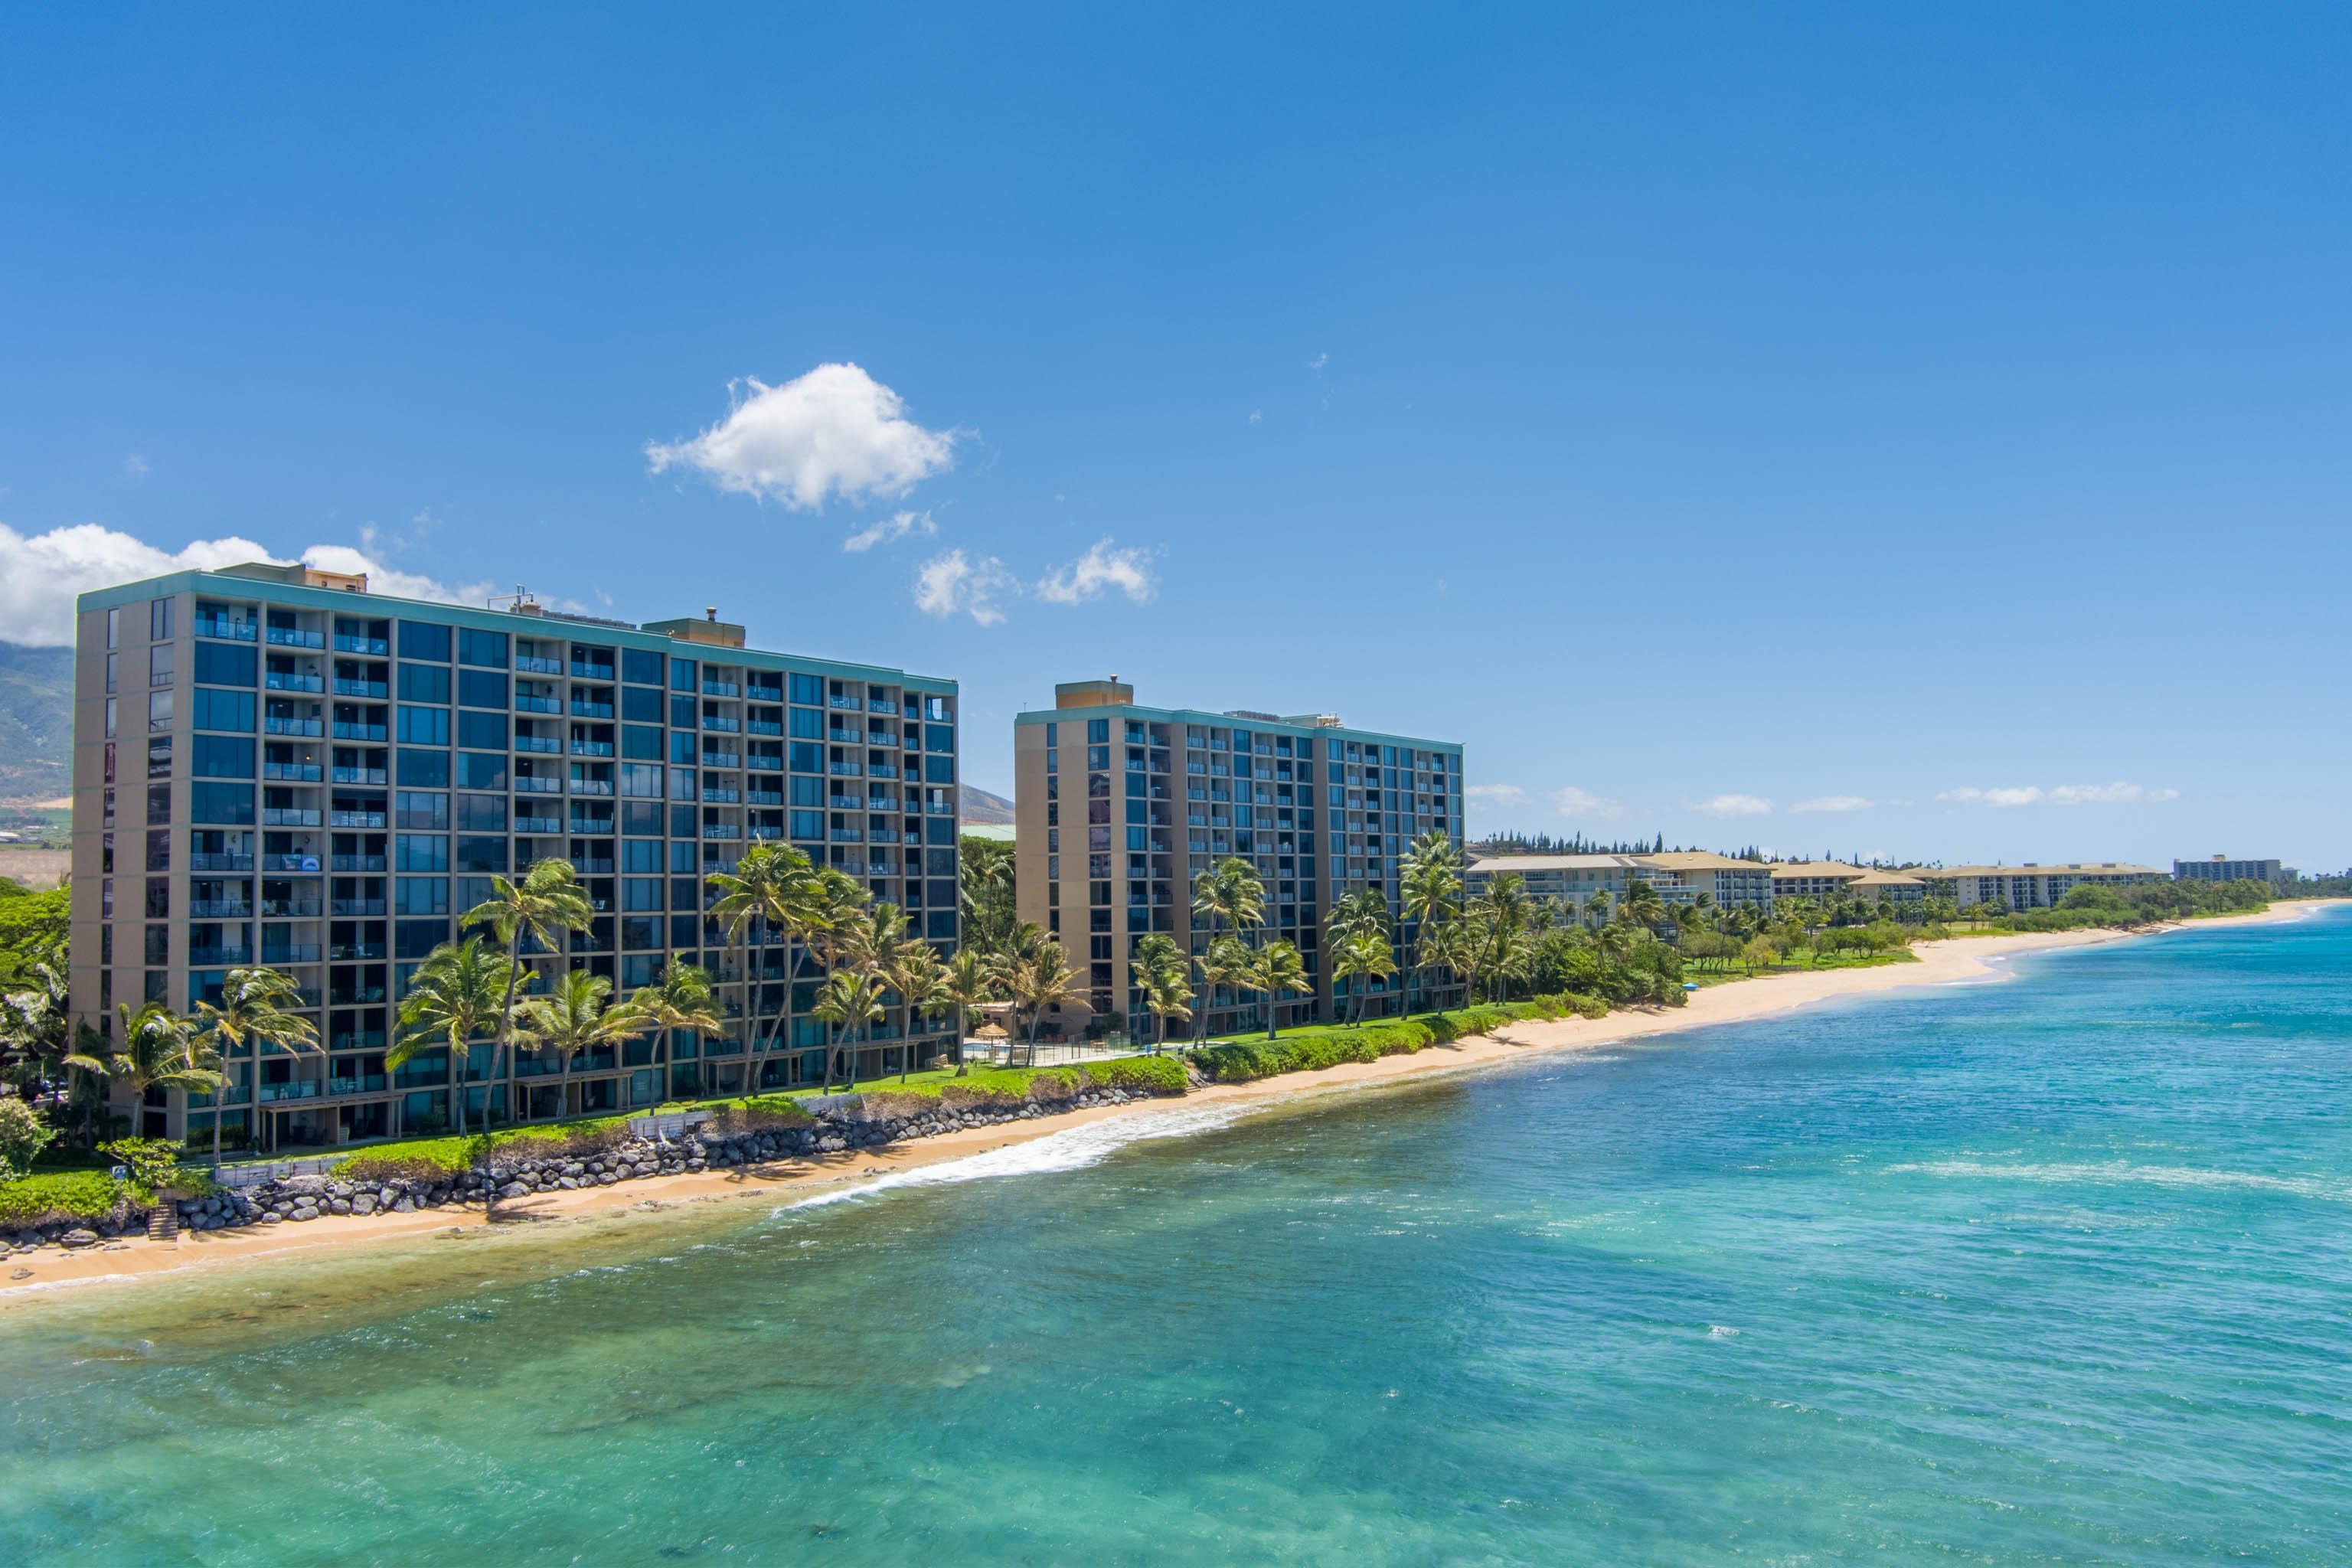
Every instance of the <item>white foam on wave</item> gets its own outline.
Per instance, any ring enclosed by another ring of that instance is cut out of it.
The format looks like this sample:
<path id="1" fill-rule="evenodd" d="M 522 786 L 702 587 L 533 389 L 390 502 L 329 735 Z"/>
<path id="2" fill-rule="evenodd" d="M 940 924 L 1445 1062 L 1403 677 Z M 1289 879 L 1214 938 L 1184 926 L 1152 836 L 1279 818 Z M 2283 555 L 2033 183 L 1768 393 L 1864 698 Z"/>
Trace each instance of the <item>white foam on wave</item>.
<path id="1" fill-rule="evenodd" d="M 1081 1170 L 1099 1163 L 1121 1148 L 1144 1141 L 1190 1136 L 1224 1127 L 1240 1118 L 1251 1107 L 1230 1104 L 1129 1115 L 1077 1126 L 1032 1140 L 950 1161 L 887 1173 L 869 1181 L 810 1195 L 779 1208 L 778 1213 L 830 1205 L 901 1188 L 958 1184 L 1005 1177 Z"/>
<path id="2" fill-rule="evenodd" d="M 2269 1192 L 2337 1203 L 2352 1202 L 2352 1187 L 2337 1181 L 2196 1168 L 2135 1164 L 2123 1161 L 2010 1164 L 1964 1160 L 1894 1164 L 1885 1168 L 1885 1173 L 1914 1173 L 1948 1177 L 2008 1179 L 2050 1184 L 2137 1184 L 2184 1189 L 2228 1189 Z"/>

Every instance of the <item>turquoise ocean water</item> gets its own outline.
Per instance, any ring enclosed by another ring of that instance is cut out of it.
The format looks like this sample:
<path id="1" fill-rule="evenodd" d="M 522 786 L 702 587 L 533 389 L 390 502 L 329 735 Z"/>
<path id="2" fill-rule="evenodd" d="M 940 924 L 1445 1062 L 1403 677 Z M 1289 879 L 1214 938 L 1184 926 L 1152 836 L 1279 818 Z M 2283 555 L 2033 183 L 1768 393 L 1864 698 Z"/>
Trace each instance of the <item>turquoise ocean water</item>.
<path id="1" fill-rule="evenodd" d="M 2342 910 L 2290 927 L 2220 929 L 2017 960 L 2015 983 L 1921 990 L 1422 1085 L 1303 1100 L 1231 1119 L 1181 1108 L 921 1174 L 869 1195 L 783 1212 L 722 1205 L 496 1237 L 373 1246 L 357 1257 L 51 1296 L 0 1316 L 0 1563 L 1302 1563 L 2340 1564 L 2352 1560 L 2352 925 Z"/>

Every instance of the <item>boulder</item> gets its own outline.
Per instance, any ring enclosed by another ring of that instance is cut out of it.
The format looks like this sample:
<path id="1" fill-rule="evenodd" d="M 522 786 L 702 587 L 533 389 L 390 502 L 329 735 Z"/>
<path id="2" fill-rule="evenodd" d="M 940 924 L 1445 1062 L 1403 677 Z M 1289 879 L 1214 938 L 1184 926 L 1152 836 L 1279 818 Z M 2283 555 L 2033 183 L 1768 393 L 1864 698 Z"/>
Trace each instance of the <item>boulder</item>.
<path id="1" fill-rule="evenodd" d="M 78 1249 L 97 1245 L 101 1237 L 94 1231 L 81 1226 L 64 1231 L 58 1238 L 60 1245 L 68 1248 Z"/>

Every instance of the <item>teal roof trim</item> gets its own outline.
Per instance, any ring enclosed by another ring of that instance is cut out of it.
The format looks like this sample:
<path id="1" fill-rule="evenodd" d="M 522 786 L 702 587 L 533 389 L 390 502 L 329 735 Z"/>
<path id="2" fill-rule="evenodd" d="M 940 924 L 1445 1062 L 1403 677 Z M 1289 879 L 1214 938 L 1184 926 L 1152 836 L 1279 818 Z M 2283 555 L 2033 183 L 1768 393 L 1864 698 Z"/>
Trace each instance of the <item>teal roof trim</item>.
<path id="1" fill-rule="evenodd" d="M 1016 726 L 1115 716 L 1160 722 L 1212 725 L 1298 737 L 1338 736 L 1355 741 L 1402 745 L 1417 749 L 1462 753 L 1463 743 L 1365 730 L 1347 725 L 1334 726 L 1303 725 L 1277 721 L 1241 718 L 1230 714 L 1184 710 L 1160 710 L 1133 705 L 1103 705 L 1082 708 L 1024 711 L 1015 714 Z"/>
<path id="2" fill-rule="evenodd" d="M 561 619 L 526 616 L 511 612 L 405 598 L 371 592 L 360 594 L 191 570 L 84 593 L 78 597 L 78 612 L 113 608 L 169 595 L 195 593 L 352 614 L 373 613 L 393 618 L 424 620 L 518 636 L 544 636 L 668 653 L 704 660 L 892 684 L 917 690 L 953 696 L 960 689 L 952 679 L 915 675 L 892 668 L 856 664 L 749 647 L 713 649 L 658 634 Z"/>

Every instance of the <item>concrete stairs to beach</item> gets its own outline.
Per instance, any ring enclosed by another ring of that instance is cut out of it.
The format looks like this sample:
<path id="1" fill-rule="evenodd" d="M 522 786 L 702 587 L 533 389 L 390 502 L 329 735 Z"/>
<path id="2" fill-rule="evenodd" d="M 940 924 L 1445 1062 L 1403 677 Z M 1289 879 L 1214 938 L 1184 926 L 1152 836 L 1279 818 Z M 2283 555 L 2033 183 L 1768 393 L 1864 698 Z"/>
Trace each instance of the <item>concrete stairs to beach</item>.
<path id="1" fill-rule="evenodd" d="M 152 1241 L 175 1241 L 179 1233 L 177 1207 L 174 1203 L 160 1203 L 150 1212 L 147 1221 L 147 1235 Z"/>

